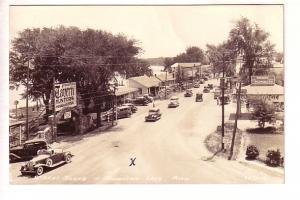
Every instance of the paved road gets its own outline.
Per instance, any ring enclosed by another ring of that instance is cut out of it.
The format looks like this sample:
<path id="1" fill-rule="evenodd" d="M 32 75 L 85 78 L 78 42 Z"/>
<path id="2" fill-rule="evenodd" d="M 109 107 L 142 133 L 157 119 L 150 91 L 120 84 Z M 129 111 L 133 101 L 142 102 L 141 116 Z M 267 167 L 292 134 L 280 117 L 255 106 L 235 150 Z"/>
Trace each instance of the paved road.
<path id="1" fill-rule="evenodd" d="M 119 120 L 118 126 L 103 134 L 89 134 L 79 139 L 77 139 L 59 144 L 69 149 L 74 155 L 72 163 L 61 166 L 39 177 L 32 178 L 25 176 L 20 176 L 19 170 L 21 163 L 10 164 L 11 176 L 11 183 L 22 184 L 85 184 L 108 183 L 282 183 L 283 179 L 282 175 L 266 173 L 265 170 L 261 170 L 244 165 L 236 161 L 230 161 L 220 158 L 216 158 L 211 161 L 206 161 L 202 158 L 212 155 L 206 149 L 203 143 L 206 136 L 215 130 L 221 119 L 221 107 L 217 106 L 212 93 L 204 94 L 204 101 L 195 103 L 195 95 L 190 98 L 185 98 L 182 93 L 178 95 L 180 99 L 180 107 L 168 110 L 167 105 L 168 101 L 158 101 L 154 104 L 162 110 L 162 119 L 156 122 L 144 122 L 144 117 L 149 109 L 152 105 L 145 107 L 139 107 L 139 111 L 130 118 Z M 129 166 L 131 163 L 130 158 L 136 158 L 133 166 Z M 200 88 L 194 88 L 194 92 L 203 90 L 203 84 Z M 228 106 L 227 111 L 233 106 Z"/>

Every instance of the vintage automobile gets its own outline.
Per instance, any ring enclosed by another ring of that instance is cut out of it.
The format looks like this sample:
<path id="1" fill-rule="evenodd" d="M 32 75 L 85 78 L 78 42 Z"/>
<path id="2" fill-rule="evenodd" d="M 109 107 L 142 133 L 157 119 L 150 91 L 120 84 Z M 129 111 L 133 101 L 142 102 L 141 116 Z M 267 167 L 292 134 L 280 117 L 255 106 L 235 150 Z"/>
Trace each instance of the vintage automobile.
<path id="1" fill-rule="evenodd" d="M 214 99 L 216 99 L 220 96 L 221 92 L 222 91 L 218 88 L 216 88 L 213 93 L 214 93 Z"/>
<path id="2" fill-rule="evenodd" d="M 131 108 L 132 113 L 135 113 L 137 110 L 137 108 L 134 104 L 130 103 L 126 103 L 121 106 L 127 106 Z"/>
<path id="3" fill-rule="evenodd" d="M 33 158 L 33 157 L 37 155 L 38 150 L 46 149 L 50 148 L 49 147 L 46 141 L 42 139 L 38 139 L 40 140 L 30 140 L 26 141 L 23 145 L 16 147 L 10 148 L 10 152 L 9 157 L 10 162 L 20 161 L 29 160 Z"/>
<path id="4" fill-rule="evenodd" d="M 134 104 L 140 106 L 147 106 L 149 102 L 145 97 L 138 97 L 134 100 Z"/>
<path id="5" fill-rule="evenodd" d="M 203 94 L 202 93 L 198 93 L 197 92 L 195 101 L 198 102 L 203 102 Z"/>
<path id="6" fill-rule="evenodd" d="M 194 86 L 194 88 L 199 88 L 200 86 L 200 84 L 199 83 L 195 83 Z"/>
<path id="7" fill-rule="evenodd" d="M 20 170 L 22 175 L 30 174 L 39 176 L 43 174 L 46 171 L 63 164 L 71 162 L 71 158 L 74 156 L 68 151 L 64 151 L 61 149 L 49 149 L 47 150 L 43 149 L 38 151 L 37 156 L 22 165 Z"/>
<path id="8" fill-rule="evenodd" d="M 210 90 L 206 85 L 203 90 L 203 93 L 209 93 L 210 91 Z"/>
<path id="9" fill-rule="evenodd" d="M 224 95 L 224 101 L 223 101 L 221 100 L 223 99 L 222 96 L 219 96 L 217 100 L 217 104 L 219 105 L 223 105 L 221 104 L 224 102 L 224 106 L 225 105 L 230 103 L 230 97 L 228 95 Z"/>
<path id="10" fill-rule="evenodd" d="M 161 117 L 160 109 L 156 108 L 151 108 L 153 109 L 150 109 L 148 114 L 145 118 L 145 120 L 146 122 L 151 121 L 156 121 L 160 119 Z"/>
<path id="11" fill-rule="evenodd" d="M 213 84 L 208 84 L 207 88 L 208 87 L 211 91 L 213 88 Z"/>
<path id="12" fill-rule="evenodd" d="M 154 100 L 155 99 L 151 96 L 147 94 L 146 93 L 143 97 L 149 102 L 147 103 L 152 103 Z"/>
<path id="13" fill-rule="evenodd" d="M 171 97 L 169 105 L 168 103 L 168 108 L 175 108 L 179 106 L 179 101 L 178 103 L 179 98 L 177 96 L 173 96 L 174 97 Z"/>
<path id="14" fill-rule="evenodd" d="M 131 107 L 129 106 L 121 106 L 119 107 L 115 107 L 115 109 L 111 108 L 107 113 L 106 117 L 108 117 L 104 120 L 107 120 L 107 118 L 112 119 L 116 119 L 127 118 L 131 117 L 132 113 Z"/>
<path id="15" fill-rule="evenodd" d="M 192 90 L 186 90 L 185 94 L 183 95 L 186 97 L 192 97 L 193 95 L 193 94 Z"/>

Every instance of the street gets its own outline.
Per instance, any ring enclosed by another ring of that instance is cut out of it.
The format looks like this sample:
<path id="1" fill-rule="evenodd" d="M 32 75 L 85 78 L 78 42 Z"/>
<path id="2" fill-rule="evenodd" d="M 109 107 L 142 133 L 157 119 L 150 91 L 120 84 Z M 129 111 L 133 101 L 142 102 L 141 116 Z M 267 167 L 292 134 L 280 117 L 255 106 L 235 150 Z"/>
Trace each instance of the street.
<path id="1" fill-rule="evenodd" d="M 82 136 L 77 140 L 64 141 L 55 145 L 70 151 L 74 156 L 71 163 L 60 166 L 38 177 L 21 176 L 20 169 L 21 163 L 16 163 L 10 164 L 11 184 L 82 184 L 111 183 L 223 183 L 282 183 L 283 177 L 279 175 L 272 176 L 264 171 L 246 166 L 236 161 L 230 161 L 216 157 L 212 160 L 206 162 L 205 158 L 209 157 L 213 154 L 208 152 L 203 142 L 207 135 L 213 132 L 220 123 L 221 119 L 221 106 L 216 106 L 216 102 L 213 98 L 213 93 L 204 93 L 203 98 L 204 102 L 195 102 L 195 93 L 203 90 L 203 83 L 200 88 L 193 88 L 194 93 L 193 97 L 183 97 L 183 93 L 178 94 L 179 98 L 180 106 L 176 108 L 167 108 L 168 100 L 155 101 L 155 107 L 160 108 L 162 114 L 162 118 L 155 122 L 144 122 L 144 118 L 152 104 L 144 107 L 138 107 L 138 112 L 133 114 L 131 118 L 122 119 L 118 121 L 118 125 L 104 133 L 92 133 Z M 235 110 L 228 111 L 235 106 L 225 106 L 225 119 L 228 119 L 229 113 Z M 212 80 L 207 83 L 217 84 L 217 80 Z"/>

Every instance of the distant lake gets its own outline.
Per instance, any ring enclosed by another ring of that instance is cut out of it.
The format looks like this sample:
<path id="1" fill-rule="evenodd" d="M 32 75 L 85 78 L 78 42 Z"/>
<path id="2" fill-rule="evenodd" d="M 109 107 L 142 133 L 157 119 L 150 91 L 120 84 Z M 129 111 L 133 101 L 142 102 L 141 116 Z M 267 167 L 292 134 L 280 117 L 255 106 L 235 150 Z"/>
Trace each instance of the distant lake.
<path id="1" fill-rule="evenodd" d="M 17 90 L 15 87 L 13 90 L 9 89 L 9 110 L 14 109 L 15 109 L 15 103 L 14 105 L 15 100 L 17 100 L 19 101 L 18 108 L 25 107 L 26 107 L 26 99 L 22 99 L 22 94 L 25 93 L 26 89 L 26 87 L 22 85 L 20 85 Z M 29 100 L 29 106 L 31 106 L 36 105 L 36 102 Z"/>
<path id="2" fill-rule="evenodd" d="M 165 73 L 164 71 L 163 73 L 164 67 L 164 66 L 155 65 L 151 65 L 150 67 L 153 71 L 153 74 L 158 74 L 156 75 L 161 74 Z"/>

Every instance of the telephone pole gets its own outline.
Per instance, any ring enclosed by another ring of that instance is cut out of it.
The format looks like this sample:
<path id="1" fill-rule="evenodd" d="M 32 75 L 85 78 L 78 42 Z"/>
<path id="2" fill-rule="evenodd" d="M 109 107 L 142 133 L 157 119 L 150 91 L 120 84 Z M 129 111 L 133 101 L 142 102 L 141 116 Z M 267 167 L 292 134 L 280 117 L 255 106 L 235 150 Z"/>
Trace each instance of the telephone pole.
<path id="1" fill-rule="evenodd" d="M 232 138 L 230 150 L 230 154 L 228 158 L 228 160 L 231 160 L 232 159 L 234 146 L 235 139 L 237 128 L 237 123 L 239 115 L 240 108 L 241 106 L 240 107 L 240 102 L 241 86 L 241 82 L 239 82 L 239 86 L 237 92 L 237 104 L 235 118 L 234 128 Z"/>
<path id="2" fill-rule="evenodd" d="M 53 86 L 52 90 L 53 90 L 52 96 L 53 106 L 53 121 L 52 123 L 53 125 L 52 129 L 53 139 L 52 139 L 55 143 L 57 140 L 57 130 L 56 117 L 56 113 L 55 98 L 55 77 L 53 74 Z"/>
<path id="3" fill-rule="evenodd" d="M 28 113 L 29 106 L 28 108 L 29 104 L 28 106 L 29 102 L 28 104 L 29 99 L 28 95 L 29 91 L 29 72 L 30 64 L 30 60 L 28 60 L 27 70 L 27 74 L 26 89 L 26 140 L 29 140 L 29 133 L 30 135 L 29 131 L 30 133 L 29 128 L 29 111 Z"/>
<path id="4" fill-rule="evenodd" d="M 225 109 L 224 105 L 224 101 L 225 79 L 225 59 L 224 54 L 223 52 L 223 56 L 222 71 L 222 78 L 220 79 L 221 83 L 222 98 L 221 102 L 222 110 L 222 123 L 221 128 L 222 126 L 221 141 L 221 150 L 224 150 L 224 109 Z"/>

